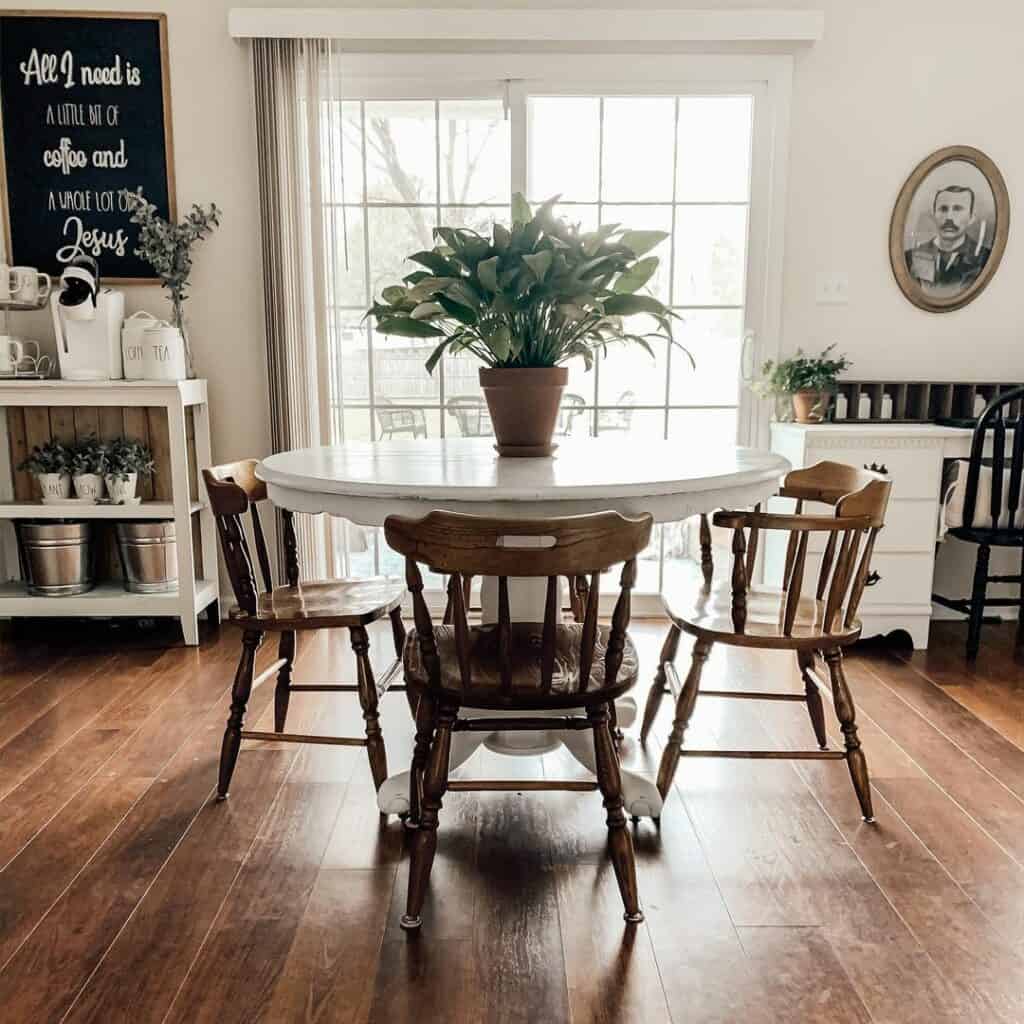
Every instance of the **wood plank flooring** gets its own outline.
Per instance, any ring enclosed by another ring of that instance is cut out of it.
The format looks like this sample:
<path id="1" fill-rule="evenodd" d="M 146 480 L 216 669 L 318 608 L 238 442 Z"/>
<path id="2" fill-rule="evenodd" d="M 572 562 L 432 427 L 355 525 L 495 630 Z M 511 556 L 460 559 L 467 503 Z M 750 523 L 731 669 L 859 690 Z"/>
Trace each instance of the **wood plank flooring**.
<path id="1" fill-rule="evenodd" d="M 239 636 L 226 627 L 198 649 L 115 649 L 100 640 L 58 645 L 0 643 L 0 1018 L 6 1023 L 315 1022 L 678 1022 L 1018 1022 L 1024 1019 L 1024 663 L 1014 657 L 1012 627 L 986 626 L 980 658 L 966 665 L 962 625 L 937 624 L 930 651 L 912 654 L 867 644 L 851 655 L 848 671 L 875 791 L 877 825 L 863 825 L 844 763 L 686 759 L 658 830 L 647 820 L 634 828 L 645 925 L 627 931 L 605 843 L 601 798 L 595 793 L 457 793 L 447 796 L 422 934 L 409 937 L 398 928 L 409 864 L 400 823 L 380 824 L 365 755 L 359 749 L 246 743 L 227 804 L 212 803 L 218 752 Z M 807 747 L 813 735 L 802 705 L 700 699 L 688 739 L 693 746 Z M 800 691 L 797 668 L 782 654 L 714 649 L 704 686 Z M 292 697 L 289 732 L 359 733 L 361 720 L 354 696 L 298 694 Z M 570 778 L 582 771 L 563 750 L 538 759 L 507 759 L 482 750 L 459 772 L 463 777 Z M 355 670 L 344 634 L 320 634 L 300 646 L 296 681 L 351 680 Z M 390 770 L 405 768 L 413 731 L 403 694 L 383 702 Z M 647 751 L 629 729 L 622 753 L 629 767 L 654 775 L 672 713 L 667 700 Z M 648 620 L 632 627 L 644 661 L 641 706 L 665 626 Z M 249 727 L 272 729 L 272 687 L 253 695 Z M 375 631 L 375 660 L 387 662 L 387 631 Z"/>

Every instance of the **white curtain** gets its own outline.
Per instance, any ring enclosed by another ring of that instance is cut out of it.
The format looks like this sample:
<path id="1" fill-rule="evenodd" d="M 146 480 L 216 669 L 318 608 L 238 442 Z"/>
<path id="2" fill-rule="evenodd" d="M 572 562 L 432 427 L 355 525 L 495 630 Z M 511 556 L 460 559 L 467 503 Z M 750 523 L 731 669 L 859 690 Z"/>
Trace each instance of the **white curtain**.
<path id="1" fill-rule="evenodd" d="M 346 231 L 324 230 L 322 210 L 341 200 L 344 173 L 340 132 L 332 126 L 335 103 L 340 104 L 337 44 L 325 39 L 259 39 L 253 40 L 253 60 L 272 447 L 277 451 L 320 445 L 326 440 L 327 410 L 322 398 L 326 367 L 320 365 L 320 353 L 326 352 L 326 279 L 337 261 L 345 261 Z M 297 516 L 296 526 L 303 577 L 309 579 L 328 576 L 330 534 L 325 517 Z"/>

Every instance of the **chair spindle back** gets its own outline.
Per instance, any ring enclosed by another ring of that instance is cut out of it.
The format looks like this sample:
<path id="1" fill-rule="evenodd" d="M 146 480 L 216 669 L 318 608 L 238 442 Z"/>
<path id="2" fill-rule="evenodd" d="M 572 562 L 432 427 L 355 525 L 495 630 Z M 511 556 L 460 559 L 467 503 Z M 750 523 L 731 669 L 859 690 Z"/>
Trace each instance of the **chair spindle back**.
<path id="1" fill-rule="evenodd" d="M 991 464 L 992 478 L 990 512 L 993 528 L 1013 528 L 1022 500 L 1021 486 L 1024 469 L 1024 431 L 1021 427 L 1024 411 L 1021 401 L 1024 396 L 1024 387 L 1018 387 L 996 396 L 983 411 L 974 430 L 965 493 L 963 525 L 969 528 L 973 526 L 981 472 L 985 462 L 986 441 L 991 430 L 992 445 Z M 1007 469 L 1006 454 L 1006 440 L 1007 422 L 1004 410 L 1013 405 L 1019 417 L 1014 423 L 1009 468 L 1009 480 L 1004 498 L 1004 477 Z"/>
<path id="2" fill-rule="evenodd" d="M 217 527 L 226 564 L 237 604 L 241 610 L 249 614 L 256 614 L 258 601 L 256 571 L 257 566 L 264 592 L 269 593 L 274 587 L 267 544 L 258 505 L 267 498 L 266 485 L 254 475 L 258 460 L 249 459 L 202 469 L 202 473 Z M 298 581 L 297 547 L 290 511 L 283 513 L 286 559 L 286 575 L 289 585 L 294 586 Z M 250 521 L 248 531 L 246 527 L 246 512 Z"/>
<path id="3" fill-rule="evenodd" d="M 430 613 L 423 595 L 422 564 L 439 573 L 450 574 L 446 617 L 453 629 L 463 691 L 472 688 L 471 649 L 466 581 L 477 575 L 498 577 L 498 614 L 496 648 L 502 694 L 512 690 L 512 626 L 508 585 L 509 577 L 547 578 L 540 656 L 541 692 L 550 692 L 556 664 L 557 621 L 559 612 L 559 577 L 567 577 L 573 586 L 578 576 L 590 576 L 580 640 L 579 688 L 584 691 L 589 683 L 598 633 L 599 582 L 601 573 L 622 562 L 619 596 L 614 609 L 604 660 L 606 685 L 613 685 L 621 665 L 630 615 L 630 592 L 636 581 L 636 557 L 649 541 L 653 520 L 649 515 L 629 519 L 613 512 L 549 519 L 506 520 L 435 511 L 420 519 L 392 516 L 385 521 L 385 536 L 390 547 L 406 558 L 406 582 L 412 596 L 414 619 L 424 664 L 433 687 L 440 687 L 441 669 Z M 503 546 L 508 538 L 544 538 L 551 543 L 546 547 Z"/>
<path id="4" fill-rule="evenodd" d="M 807 566 L 810 535 L 818 532 L 829 535 L 820 560 L 814 594 L 817 601 L 824 603 L 821 624 L 826 633 L 853 624 L 868 578 L 877 534 L 883 526 L 892 483 L 878 473 L 825 461 L 807 469 L 788 473 L 779 495 L 797 499 L 793 515 L 763 513 L 759 511 L 718 511 L 713 518 L 716 525 L 733 529 L 732 611 L 733 623 L 738 633 L 745 630 L 747 599 L 753 562 L 748 553 L 762 530 L 777 530 L 789 533 L 782 585 L 786 596 L 780 610 L 782 635 L 791 636 L 797 619 Z M 804 514 L 805 501 L 817 501 L 834 507 L 833 516 Z"/>

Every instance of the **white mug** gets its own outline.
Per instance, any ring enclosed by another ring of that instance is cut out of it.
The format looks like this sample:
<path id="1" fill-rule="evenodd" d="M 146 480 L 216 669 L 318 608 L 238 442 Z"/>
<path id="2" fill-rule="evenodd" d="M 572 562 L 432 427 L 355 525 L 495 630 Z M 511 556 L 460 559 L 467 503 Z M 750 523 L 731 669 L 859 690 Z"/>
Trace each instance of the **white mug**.
<path id="1" fill-rule="evenodd" d="M 51 288 L 51 281 L 49 276 L 32 267 L 21 266 L 11 268 L 11 297 L 17 301 L 27 303 L 36 303 L 47 298 Z"/>
<path id="2" fill-rule="evenodd" d="M 0 263 L 0 301 L 9 301 L 11 298 L 12 290 L 15 286 L 15 276 L 11 267 L 5 263 Z"/>
<path id="3" fill-rule="evenodd" d="M 26 347 L 31 345 L 34 349 L 34 355 L 29 350 L 28 357 L 38 364 L 40 354 L 39 343 L 31 340 L 23 341 L 8 335 L 0 335 L 0 374 L 11 375 L 15 374 L 26 355 Z"/>

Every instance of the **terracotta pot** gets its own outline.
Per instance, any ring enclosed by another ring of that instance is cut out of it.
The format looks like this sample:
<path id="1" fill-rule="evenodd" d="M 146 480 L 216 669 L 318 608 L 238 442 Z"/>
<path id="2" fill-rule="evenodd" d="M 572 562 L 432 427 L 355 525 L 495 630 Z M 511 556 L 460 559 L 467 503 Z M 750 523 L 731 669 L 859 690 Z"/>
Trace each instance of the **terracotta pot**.
<path id="1" fill-rule="evenodd" d="M 479 373 L 480 384 L 486 399 L 497 442 L 496 448 L 501 456 L 549 456 L 556 447 L 552 442 L 563 392 L 568 380 L 568 370 L 564 367 L 545 367 L 541 368 L 480 368 Z"/>
<path id="2" fill-rule="evenodd" d="M 815 423 L 824 421 L 828 409 L 830 394 L 826 391 L 808 390 L 800 390 L 792 395 L 794 413 L 796 422 L 801 423 Z"/>

